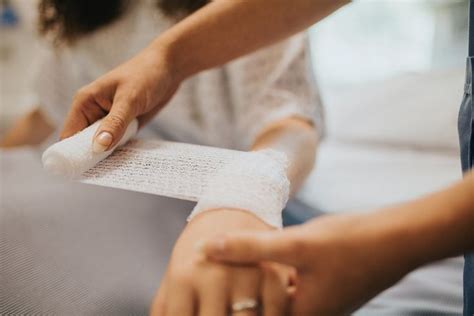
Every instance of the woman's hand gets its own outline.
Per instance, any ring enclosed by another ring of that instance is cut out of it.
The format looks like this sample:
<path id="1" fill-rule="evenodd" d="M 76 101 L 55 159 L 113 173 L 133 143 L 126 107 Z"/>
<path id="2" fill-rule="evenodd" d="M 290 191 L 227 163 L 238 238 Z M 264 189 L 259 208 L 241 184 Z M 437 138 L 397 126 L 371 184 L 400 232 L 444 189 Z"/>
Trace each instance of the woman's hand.
<path id="1" fill-rule="evenodd" d="M 464 179 L 445 189 L 419 199 L 369 213 L 327 216 L 319 218 L 300 226 L 277 232 L 244 233 L 227 235 L 215 240 L 204 241 L 201 248 L 203 253 L 214 259 L 238 264 L 271 261 L 294 266 L 297 270 L 296 290 L 292 302 L 292 315 L 300 316 L 309 315 L 345 315 L 361 306 L 377 294 L 394 284 L 410 271 L 425 264 L 464 253 L 468 253 L 474 250 L 473 228 L 474 220 L 474 171 L 466 174 Z"/>
<path id="2" fill-rule="evenodd" d="M 241 230 L 255 232 L 272 230 L 268 226 L 252 215 L 246 212 L 231 210 L 207 211 L 199 215 L 189 223 L 176 244 L 165 276 L 153 303 L 151 311 L 151 316 L 192 316 L 196 315 L 205 316 L 228 316 L 232 304 L 249 300 L 259 302 L 259 309 L 251 309 L 237 313 L 241 316 L 255 316 L 259 315 L 272 316 L 285 315 L 286 305 L 288 300 L 287 287 L 291 270 L 284 266 L 275 264 L 261 265 L 225 265 L 207 260 L 195 247 L 202 238 L 214 238 L 216 234 Z"/>
<path id="3" fill-rule="evenodd" d="M 104 75 L 78 91 L 74 99 L 61 134 L 61 138 L 68 138 L 98 120 L 104 117 L 93 142 L 93 151 L 98 152 L 105 151 L 115 145 L 122 137 L 128 125 L 134 118 L 138 118 L 141 126 L 153 117 L 171 98 L 178 88 L 181 81 L 178 77 L 178 73 L 172 68 L 173 64 L 166 49 L 160 47 L 155 43 L 130 60 Z"/>
<path id="4" fill-rule="evenodd" d="M 291 298 L 291 315 L 299 316 L 322 315 L 348 315 L 378 293 L 395 283 L 412 268 L 411 261 L 403 261 L 398 256 L 403 254 L 395 249 L 399 246 L 407 244 L 404 236 L 397 241 L 389 234 L 381 234 L 382 228 L 389 220 L 379 216 L 358 215 L 326 216 L 303 225 L 277 232 L 249 233 L 242 233 L 225 235 L 218 239 L 203 242 L 202 251 L 212 259 L 231 264 L 246 264 L 270 261 L 294 266 L 297 271 L 296 288 Z"/>
<path id="5" fill-rule="evenodd" d="M 296 290 L 292 302 L 292 315 L 337 315 L 348 314 L 365 303 L 377 294 L 394 284 L 410 271 L 427 263 L 473 251 L 474 247 L 473 231 L 474 215 L 473 209 L 474 201 L 474 172 L 467 173 L 464 179 L 445 189 L 419 199 L 370 213 L 328 216 L 317 219 L 303 225 L 277 232 L 242 233 L 203 242 L 202 249 L 204 253 L 214 259 L 234 263 L 253 263 L 263 261 L 271 261 L 294 266 L 297 270 Z"/>

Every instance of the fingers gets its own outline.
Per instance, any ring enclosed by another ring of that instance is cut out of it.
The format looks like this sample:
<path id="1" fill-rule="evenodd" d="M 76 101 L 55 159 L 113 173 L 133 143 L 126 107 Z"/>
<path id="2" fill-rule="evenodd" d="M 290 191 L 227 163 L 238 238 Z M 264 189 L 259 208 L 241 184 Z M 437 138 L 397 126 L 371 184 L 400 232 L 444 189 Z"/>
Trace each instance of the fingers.
<path id="1" fill-rule="evenodd" d="M 115 92 L 116 83 L 104 84 L 102 81 L 98 80 L 80 89 L 76 94 L 74 98 L 69 112 L 66 118 L 64 126 L 61 135 L 61 139 L 69 137 L 75 134 L 93 123 L 106 115 L 111 108 L 113 96 Z"/>
<path id="2" fill-rule="evenodd" d="M 114 103 L 107 116 L 101 122 L 93 141 L 93 151 L 98 153 L 99 152 L 107 151 L 115 146 L 120 140 L 124 134 L 128 126 L 136 116 L 135 107 L 136 98 L 130 95 L 125 96 L 124 93 L 118 93 L 114 99 Z"/>
<path id="3" fill-rule="evenodd" d="M 184 316 L 195 316 L 195 307 L 194 290 L 186 284 L 187 285 L 181 286 L 178 282 L 173 285 L 169 285 L 169 295 L 166 296 L 165 310 L 165 314 L 159 314 L 159 316 L 173 316 L 177 315 Z"/>
<path id="4" fill-rule="evenodd" d="M 195 294 L 193 289 L 187 284 L 185 279 L 174 282 L 170 282 L 169 273 L 166 272 L 164 280 L 162 281 L 159 289 L 152 303 L 149 316 L 171 316 L 176 315 L 191 316 L 195 316 Z"/>
<path id="5" fill-rule="evenodd" d="M 66 117 L 63 129 L 60 135 L 61 139 L 67 138 L 73 135 L 87 127 L 93 123 L 106 115 L 106 111 L 102 107 L 101 105 L 96 102 L 93 96 L 84 94 L 79 94 L 74 100 L 71 108 Z"/>
<path id="6" fill-rule="evenodd" d="M 262 316 L 283 316 L 288 314 L 289 306 L 289 295 L 287 289 L 289 282 L 287 274 L 286 272 L 280 271 L 272 266 L 263 268 L 264 277 L 263 275 L 262 295 L 261 293 L 262 301 Z"/>
<path id="7" fill-rule="evenodd" d="M 165 276 L 161 283 L 157 293 L 154 298 L 151 306 L 149 315 L 152 316 L 157 316 L 164 315 L 164 314 L 166 310 L 166 298 L 167 286 L 168 282 L 167 281 L 167 277 L 168 273 L 165 273 Z"/>
<path id="8" fill-rule="evenodd" d="M 227 316 L 228 299 L 228 295 L 227 288 L 225 284 L 221 283 L 219 279 L 212 279 L 207 282 L 207 286 L 201 290 L 199 301 L 199 313 L 196 315 L 203 316 Z"/>
<path id="9" fill-rule="evenodd" d="M 302 262 L 302 256 L 301 254 L 305 252 L 306 244 L 303 237 L 296 233 L 296 228 L 291 228 L 283 231 L 259 233 L 247 233 L 233 234 L 212 240 L 208 240 L 203 243 L 200 248 L 203 253 L 211 258 L 223 261 L 238 263 L 249 263 L 261 261 L 272 261 L 292 265 L 298 267 Z"/>
<path id="10" fill-rule="evenodd" d="M 271 264 L 261 268 L 251 267 L 233 267 L 231 276 L 228 270 L 216 265 L 214 269 L 204 272 L 205 278 L 199 279 L 195 275 L 176 279 L 171 283 L 163 282 L 152 306 L 150 316 L 167 316 L 176 315 L 189 316 L 193 315 L 204 316 L 228 316 L 230 310 L 232 315 L 243 316 L 280 316 L 287 315 L 289 300 L 287 289 L 289 282 L 289 267 L 275 268 L 281 265 Z M 261 304 L 255 308 L 247 308 L 243 306 L 254 301 Z M 239 308 L 243 309 L 232 311 L 232 306 Z M 194 287 L 188 282 L 193 279 Z"/>
<path id="11" fill-rule="evenodd" d="M 165 297 L 165 291 L 166 291 L 163 286 L 161 286 L 158 292 L 153 301 L 151 306 L 149 315 L 151 316 L 155 316 L 164 315 L 166 309 L 165 302 L 166 304 Z"/>
<path id="12" fill-rule="evenodd" d="M 239 304 L 243 302 L 250 301 L 259 301 L 260 294 L 259 292 L 262 279 L 260 269 L 253 267 L 238 267 L 240 268 L 235 268 L 232 281 L 232 287 L 230 297 L 230 304 L 231 308 L 234 304 Z M 259 308 L 254 309 L 249 309 L 241 311 L 235 312 L 234 311 L 233 315 L 244 316 L 255 316 L 259 315 Z"/>
<path id="13" fill-rule="evenodd" d="M 94 152 L 101 152 L 109 150 L 117 144 L 120 140 L 131 122 L 137 115 L 136 111 L 137 107 L 144 108 L 144 106 L 137 106 L 139 98 L 138 93 L 133 93 L 132 89 L 125 87 L 118 88 L 114 82 L 104 85 L 97 81 L 79 90 L 74 99 L 70 110 L 66 118 L 61 137 L 63 139 L 71 136 L 82 130 L 96 121 L 103 118 L 92 143 Z"/>

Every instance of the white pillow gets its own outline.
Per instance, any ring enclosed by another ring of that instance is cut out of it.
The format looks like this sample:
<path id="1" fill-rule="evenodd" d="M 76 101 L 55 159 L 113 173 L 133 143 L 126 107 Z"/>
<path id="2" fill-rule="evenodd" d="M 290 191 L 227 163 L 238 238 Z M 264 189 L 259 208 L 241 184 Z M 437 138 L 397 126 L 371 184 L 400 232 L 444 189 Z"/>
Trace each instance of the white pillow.
<path id="1" fill-rule="evenodd" d="M 404 74 L 384 81 L 362 84 L 345 88 L 330 88 L 326 90 L 325 98 L 327 117 L 328 138 L 340 141 L 371 143 L 412 147 L 458 151 L 457 120 L 458 112 L 463 93 L 464 81 L 464 68 L 455 70 L 433 72 L 421 74 Z"/>

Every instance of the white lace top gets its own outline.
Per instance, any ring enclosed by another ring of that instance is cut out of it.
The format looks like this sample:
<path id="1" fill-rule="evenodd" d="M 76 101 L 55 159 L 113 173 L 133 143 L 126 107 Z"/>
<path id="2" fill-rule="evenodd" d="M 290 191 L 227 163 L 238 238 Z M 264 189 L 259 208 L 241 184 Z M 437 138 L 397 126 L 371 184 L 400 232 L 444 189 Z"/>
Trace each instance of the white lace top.
<path id="1" fill-rule="evenodd" d="M 299 34 L 285 41 L 242 58 L 225 66 L 198 74 L 184 82 L 172 100 L 149 125 L 147 129 L 158 133 L 163 137 L 171 140 L 244 150 L 249 149 L 259 132 L 272 122 L 291 116 L 301 117 L 314 123 L 318 130 L 322 130 L 322 107 L 310 69 L 305 35 Z M 136 54 L 157 36 L 176 22 L 160 13 L 154 1 L 142 0 L 137 2 L 125 15 L 115 22 L 82 39 L 72 47 L 56 52 L 49 50 L 42 59 L 35 81 L 37 100 L 49 117 L 60 126 L 67 112 L 74 94 L 78 89 Z"/>

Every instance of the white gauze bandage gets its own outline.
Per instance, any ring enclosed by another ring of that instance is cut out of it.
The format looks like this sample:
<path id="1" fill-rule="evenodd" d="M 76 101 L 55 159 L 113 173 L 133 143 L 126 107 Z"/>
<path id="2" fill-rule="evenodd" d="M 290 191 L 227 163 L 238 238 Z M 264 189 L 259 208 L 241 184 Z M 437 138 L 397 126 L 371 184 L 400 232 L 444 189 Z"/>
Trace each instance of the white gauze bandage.
<path id="1" fill-rule="evenodd" d="M 138 120 L 133 120 L 117 145 L 110 150 L 100 153 L 96 153 L 92 151 L 92 141 L 100 122 L 98 121 L 73 136 L 52 145 L 43 153 L 42 158 L 43 167 L 52 174 L 64 177 L 70 179 L 76 178 L 80 176 L 85 172 L 110 155 L 114 149 L 127 143 L 130 139 L 136 135 L 138 128 Z"/>
<path id="2" fill-rule="evenodd" d="M 287 163 L 285 154 L 274 150 L 264 150 L 253 152 L 246 152 L 212 147 L 155 140 L 132 140 L 125 145 L 103 154 L 94 154 L 91 149 L 92 138 L 98 126 L 94 124 L 76 135 L 53 145 L 43 153 L 43 163 L 45 168 L 53 174 L 77 179 L 84 183 L 92 184 L 141 192 L 194 201 L 198 202 L 189 218 L 193 218 L 197 214 L 207 210 L 226 208 L 244 210 L 252 213 L 271 226 L 282 227 L 281 213 L 287 201 L 289 193 L 289 182 L 286 175 Z M 129 128 L 120 144 L 126 143 L 136 132 L 136 125 Z"/>

